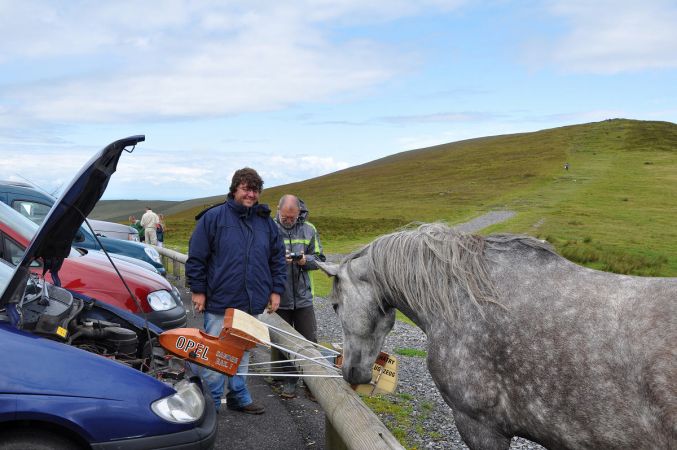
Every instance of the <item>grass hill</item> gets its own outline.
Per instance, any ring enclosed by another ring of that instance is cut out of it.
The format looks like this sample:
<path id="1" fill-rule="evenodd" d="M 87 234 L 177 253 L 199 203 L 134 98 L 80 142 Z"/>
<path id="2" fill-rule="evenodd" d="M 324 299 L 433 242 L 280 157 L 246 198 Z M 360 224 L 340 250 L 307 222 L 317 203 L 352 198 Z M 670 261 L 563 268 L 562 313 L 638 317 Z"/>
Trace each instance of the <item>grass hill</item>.
<path id="1" fill-rule="evenodd" d="M 344 252 L 409 222 L 445 220 L 452 224 L 465 221 L 490 210 L 507 209 L 518 212 L 515 218 L 484 231 L 525 233 L 548 239 L 566 257 L 582 264 L 610 271 L 648 275 L 677 276 L 677 234 L 675 206 L 677 199 L 677 124 L 615 119 L 534 132 L 473 139 L 404 152 L 317 178 L 264 190 L 261 201 L 274 205 L 283 193 L 296 193 L 307 203 L 311 212 L 310 219 L 318 228 L 329 252 Z M 173 213 L 168 219 L 170 243 L 184 252 L 194 223 L 193 216 L 211 202 L 221 202 L 223 196 L 171 206 Z M 569 163 L 569 170 L 564 169 L 565 161 Z"/>
<path id="2" fill-rule="evenodd" d="M 166 216 L 171 215 L 188 210 L 196 209 L 201 210 L 215 203 L 222 202 L 225 195 L 220 196 L 181 201 L 145 200 L 105 200 L 99 201 L 89 217 L 95 219 L 123 223 L 127 223 L 129 216 L 134 215 L 139 219 L 144 212 L 147 206 L 150 206 L 154 212 L 163 214 Z"/>
<path id="3" fill-rule="evenodd" d="M 98 202 L 96 206 L 89 217 L 94 219 L 110 221 L 114 222 L 127 223 L 128 217 L 133 215 L 139 218 L 145 212 L 145 208 L 149 206 L 155 211 L 163 214 L 174 205 L 183 202 L 152 200 L 103 200 Z"/>

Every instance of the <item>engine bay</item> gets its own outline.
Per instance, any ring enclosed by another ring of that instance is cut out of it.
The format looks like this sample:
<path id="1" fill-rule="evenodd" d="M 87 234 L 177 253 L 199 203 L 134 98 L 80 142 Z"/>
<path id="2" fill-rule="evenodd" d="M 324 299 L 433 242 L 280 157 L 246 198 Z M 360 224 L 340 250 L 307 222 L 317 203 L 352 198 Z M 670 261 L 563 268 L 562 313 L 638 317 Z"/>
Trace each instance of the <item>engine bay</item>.
<path id="1" fill-rule="evenodd" d="M 38 275 L 31 273 L 27 278 L 25 290 L 18 303 L 10 304 L 7 308 L 13 308 L 15 313 L 6 316 L 19 329 L 87 351 L 132 367 L 171 385 L 193 375 L 183 360 L 167 353 L 158 343 L 158 333 L 147 326 L 140 326 L 131 322 L 93 299 L 79 298 L 67 290 L 48 283 Z"/>

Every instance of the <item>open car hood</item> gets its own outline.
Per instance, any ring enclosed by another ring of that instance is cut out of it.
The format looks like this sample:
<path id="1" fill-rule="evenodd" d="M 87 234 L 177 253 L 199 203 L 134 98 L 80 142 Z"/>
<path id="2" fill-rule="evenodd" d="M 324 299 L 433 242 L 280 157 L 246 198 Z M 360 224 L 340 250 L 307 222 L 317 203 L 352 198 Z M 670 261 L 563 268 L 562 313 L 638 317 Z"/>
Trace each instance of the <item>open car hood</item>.
<path id="1" fill-rule="evenodd" d="M 145 140 L 145 136 L 139 135 L 114 141 L 96 154 L 85 164 L 50 210 L 34 237 L 28 246 L 22 260 L 17 266 L 11 280 L 7 285 L 0 299 L 0 306 L 21 300 L 29 272 L 29 266 L 32 261 L 39 258 L 43 260 L 44 268 L 54 273 L 58 272 L 64 260 L 70 253 L 73 240 L 84 220 L 90 213 L 104 192 L 111 176 L 115 171 L 122 151 L 126 149 L 131 152 L 136 144 Z"/>

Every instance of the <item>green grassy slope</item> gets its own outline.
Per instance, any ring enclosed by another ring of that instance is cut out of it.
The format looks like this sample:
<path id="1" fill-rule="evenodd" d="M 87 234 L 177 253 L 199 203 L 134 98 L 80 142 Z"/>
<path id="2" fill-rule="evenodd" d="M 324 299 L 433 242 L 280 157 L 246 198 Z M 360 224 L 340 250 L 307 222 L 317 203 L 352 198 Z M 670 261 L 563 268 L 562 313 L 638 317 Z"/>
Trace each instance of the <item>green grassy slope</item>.
<path id="1" fill-rule="evenodd" d="M 100 200 L 97 204 L 89 217 L 95 219 L 123 223 L 127 223 L 129 216 L 134 215 L 139 219 L 145 211 L 146 206 L 150 206 L 155 212 L 166 214 L 166 211 L 170 210 L 173 205 L 182 202 L 155 200 Z"/>
<path id="2" fill-rule="evenodd" d="M 480 138 L 405 152 L 321 177 L 265 190 L 261 200 L 274 206 L 282 193 L 295 193 L 305 200 L 311 211 L 311 221 L 318 227 L 329 252 L 344 252 L 409 222 L 443 220 L 453 223 L 465 221 L 490 210 L 509 209 L 518 213 L 514 219 L 485 231 L 520 232 L 547 238 L 568 258 L 593 267 L 625 273 L 677 276 L 677 236 L 674 207 L 677 196 L 677 125 L 671 123 L 635 121 L 620 119 L 519 134 Z M 194 222 L 193 216 L 209 202 L 197 198 L 195 207 L 173 214 L 169 219 L 170 243 L 185 251 Z M 571 165 L 567 172 L 562 168 L 566 161 Z"/>
<path id="3" fill-rule="evenodd" d="M 157 213 L 168 215 L 176 214 L 191 209 L 201 209 L 218 202 L 221 202 L 226 195 L 181 201 L 145 200 L 100 200 L 90 215 L 91 218 L 115 222 L 124 223 L 128 221 L 129 216 L 134 215 L 138 218 L 145 212 L 145 207 L 149 206 Z"/>

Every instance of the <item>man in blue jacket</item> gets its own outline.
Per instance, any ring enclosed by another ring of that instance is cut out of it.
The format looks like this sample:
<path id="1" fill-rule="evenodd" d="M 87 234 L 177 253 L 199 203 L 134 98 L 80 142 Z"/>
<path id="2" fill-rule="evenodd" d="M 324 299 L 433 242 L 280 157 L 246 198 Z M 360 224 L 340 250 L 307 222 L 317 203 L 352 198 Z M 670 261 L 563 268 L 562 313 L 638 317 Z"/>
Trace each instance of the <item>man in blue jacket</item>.
<path id="1" fill-rule="evenodd" d="M 189 255 L 185 267 L 195 309 L 204 313 L 204 327 L 207 334 L 218 335 L 222 328 L 226 308 L 236 308 L 253 315 L 261 314 L 265 310 L 272 314 L 279 307 L 280 295 L 285 291 L 286 273 L 285 248 L 277 226 L 270 216 L 270 210 L 267 205 L 257 203 L 264 182 L 253 168 L 243 168 L 234 173 L 226 202 L 208 209 L 196 216 L 197 222 L 189 243 Z M 251 414 L 263 414 L 264 407 L 253 402 L 243 376 L 228 377 L 227 408 Z M 220 407 L 226 376 L 204 368 L 202 375 L 210 388 L 217 411 Z M 246 352 L 240 363 L 240 373 L 245 373 L 250 353 Z"/>

